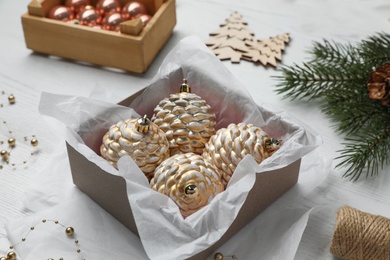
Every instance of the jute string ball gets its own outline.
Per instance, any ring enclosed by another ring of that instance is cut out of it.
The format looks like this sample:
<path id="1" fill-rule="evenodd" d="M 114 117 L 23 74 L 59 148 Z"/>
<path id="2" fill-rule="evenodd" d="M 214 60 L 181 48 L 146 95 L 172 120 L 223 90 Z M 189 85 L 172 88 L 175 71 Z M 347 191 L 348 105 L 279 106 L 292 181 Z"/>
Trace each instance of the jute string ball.
<path id="1" fill-rule="evenodd" d="M 366 260 L 370 259 L 381 260 L 386 260 L 390 259 L 390 219 L 380 216 L 369 214 L 358 210 L 348 206 L 344 206 L 339 209 L 336 215 L 336 224 L 330 248 L 330 252 L 334 255 L 340 258 L 350 260 Z"/>

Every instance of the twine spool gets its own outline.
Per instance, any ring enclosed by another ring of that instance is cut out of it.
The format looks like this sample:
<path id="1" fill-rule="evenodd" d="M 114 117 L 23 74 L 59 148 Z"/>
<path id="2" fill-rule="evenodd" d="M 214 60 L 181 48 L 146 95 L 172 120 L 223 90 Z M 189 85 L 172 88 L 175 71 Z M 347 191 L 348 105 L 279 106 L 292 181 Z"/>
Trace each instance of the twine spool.
<path id="1" fill-rule="evenodd" d="M 363 212 L 348 206 L 344 206 L 339 209 L 336 215 L 336 224 L 330 248 L 330 252 L 334 255 L 343 259 L 352 260 L 358 259 L 361 260 L 371 259 L 380 260 L 390 259 L 390 219 L 380 216 L 374 215 Z"/>

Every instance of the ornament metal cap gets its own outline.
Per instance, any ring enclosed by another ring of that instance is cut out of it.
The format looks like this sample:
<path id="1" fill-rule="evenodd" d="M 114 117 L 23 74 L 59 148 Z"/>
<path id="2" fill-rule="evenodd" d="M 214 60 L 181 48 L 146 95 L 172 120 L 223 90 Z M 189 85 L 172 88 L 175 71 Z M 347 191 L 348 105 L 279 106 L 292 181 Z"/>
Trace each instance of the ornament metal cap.
<path id="1" fill-rule="evenodd" d="M 150 121 L 145 114 L 144 117 L 140 117 L 137 121 L 135 125 L 138 132 L 147 133 L 149 132 L 150 125 Z"/>
<path id="2" fill-rule="evenodd" d="M 183 83 L 180 86 L 180 93 L 184 92 L 189 93 L 191 93 L 191 88 L 189 84 L 187 84 L 187 79 L 183 79 Z"/>

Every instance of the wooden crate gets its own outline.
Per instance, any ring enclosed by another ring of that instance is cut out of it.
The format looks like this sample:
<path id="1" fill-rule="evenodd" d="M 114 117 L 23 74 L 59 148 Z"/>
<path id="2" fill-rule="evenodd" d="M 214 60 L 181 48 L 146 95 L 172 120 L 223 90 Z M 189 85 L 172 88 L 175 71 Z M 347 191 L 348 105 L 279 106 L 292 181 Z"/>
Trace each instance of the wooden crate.
<path id="1" fill-rule="evenodd" d="M 139 29 L 140 23 L 132 20 L 121 24 L 121 33 L 96 29 L 85 26 L 63 22 L 47 18 L 46 17 L 52 7 L 63 4 L 63 0 L 32 0 L 28 7 L 28 13 L 22 15 L 22 24 L 27 48 L 39 53 L 47 54 L 108 67 L 116 68 L 132 72 L 141 73 L 145 72 L 159 51 L 164 45 L 170 36 L 176 23 L 175 0 L 137 0 L 145 4 L 148 11 L 153 17 L 145 27 L 140 31 Z M 123 6 L 128 0 L 119 0 Z M 93 6 L 98 0 L 91 0 Z"/>

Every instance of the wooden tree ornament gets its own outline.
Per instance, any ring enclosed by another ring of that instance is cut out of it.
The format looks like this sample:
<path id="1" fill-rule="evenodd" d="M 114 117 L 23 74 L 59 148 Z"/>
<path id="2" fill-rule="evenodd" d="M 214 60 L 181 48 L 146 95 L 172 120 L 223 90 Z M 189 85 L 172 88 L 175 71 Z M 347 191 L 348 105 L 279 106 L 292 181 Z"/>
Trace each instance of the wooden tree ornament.
<path id="1" fill-rule="evenodd" d="M 282 57 L 282 53 L 290 39 L 289 33 L 287 33 L 266 39 L 258 40 L 260 39 L 254 39 L 254 34 L 247 26 L 246 22 L 238 12 L 233 12 L 230 17 L 225 20 L 225 22 L 220 25 L 220 28 L 210 33 L 210 38 L 205 41 L 206 45 L 210 48 L 213 53 L 217 55 L 220 60 L 231 60 L 232 63 L 238 63 L 242 60 L 248 60 L 256 63 L 259 62 L 264 66 L 271 65 L 275 67 L 277 66 L 277 61 L 281 61 Z"/>

